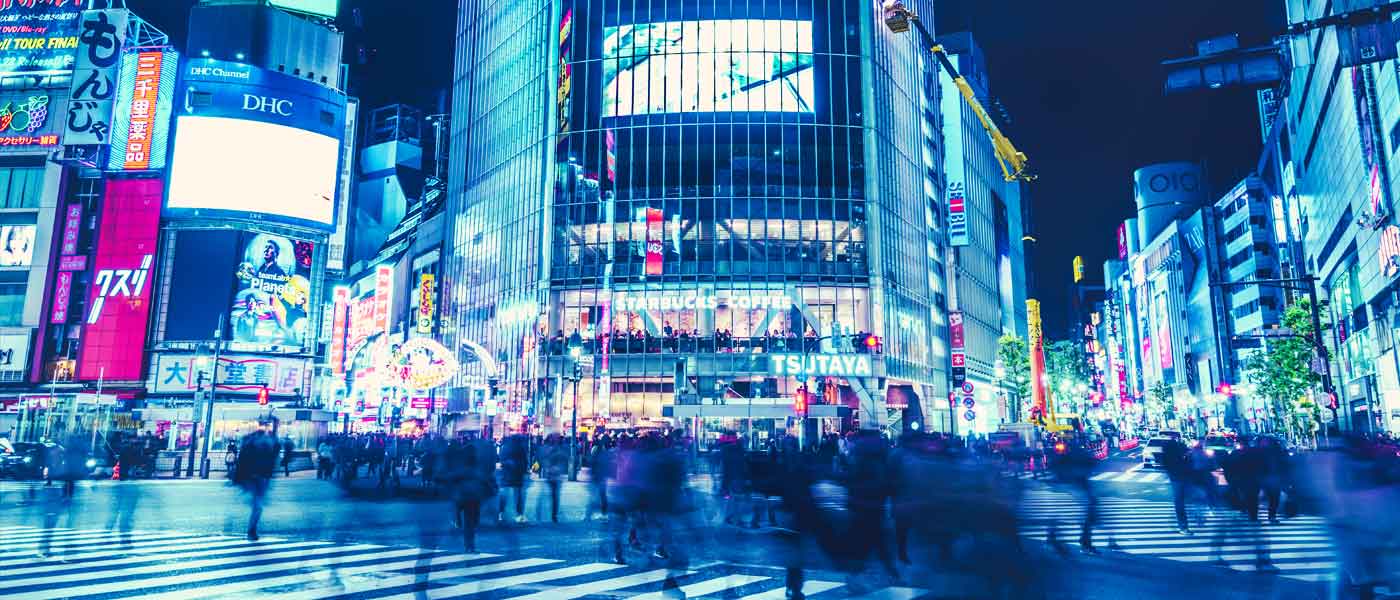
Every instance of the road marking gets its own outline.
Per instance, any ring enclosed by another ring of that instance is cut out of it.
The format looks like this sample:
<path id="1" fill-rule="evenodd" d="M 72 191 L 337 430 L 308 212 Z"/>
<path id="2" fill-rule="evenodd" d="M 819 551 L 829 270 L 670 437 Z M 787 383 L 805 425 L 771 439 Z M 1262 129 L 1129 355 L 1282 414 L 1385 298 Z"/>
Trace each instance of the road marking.
<path id="1" fill-rule="evenodd" d="M 804 581 L 802 589 L 803 595 L 810 596 L 845 586 L 843 583 L 815 580 Z M 743 597 L 739 600 L 785 600 L 787 591 L 786 587 L 781 587 Z"/>
<path id="2" fill-rule="evenodd" d="M 329 544 L 324 542 L 285 542 L 273 543 L 238 540 L 213 543 L 214 549 L 201 550 L 168 554 L 137 554 L 114 559 L 84 562 L 60 561 L 44 561 L 52 564 L 0 571 L 0 580 L 19 576 L 58 570 L 79 569 L 89 572 L 93 569 L 157 561 L 166 561 L 244 553 L 260 549 L 276 549 L 302 547 L 309 545 L 324 545 Z M 181 550 L 201 547 L 197 545 L 182 546 Z M 109 551 L 101 555 L 111 555 Z"/>
<path id="3" fill-rule="evenodd" d="M 622 565 L 600 563 L 591 563 L 544 571 L 470 582 L 439 588 L 428 589 L 422 591 L 396 595 L 381 600 L 415 600 L 453 597 L 471 595 L 518 585 L 523 585 L 595 574 L 625 567 Z"/>
<path id="4" fill-rule="evenodd" d="M 172 546 L 177 546 L 181 548 L 192 548 L 240 545 L 253 545 L 258 544 L 239 538 L 225 538 L 215 537 L 208 539 L 221 540 L 210 542 L 191 544 L 185 540 L 200 538 L 183 538 L 134 543 L 120 550 L 134 554 L 140 554 L 162 552 Z M 67 564 L 72 562 L 90 558 L 103 558 L 110 557 L 112 553 L 110 549 L 104 549 L 70 554 L 66 552 L 57 553 L 53 559 L 37 561 L 33 558 L 28 558 L 4 561 L 0 561 L 0 567 L 40 564 L 47 562 L 59 562 Z M 277 538 L 263 538 L 264 545 L 271 543 L 283 541 Z"/>
<path id="5" fill-rule="evenodd" d="M 679 588 L 686 598 L 692 598 L 710 595 L 729 590 L 739 588 L 760 581 L 768 581 L 769 577 L 733 574 L 682 586 Z M 629 600 L 669 600 L 674 596 L 666 591 L 659 591 L 631 597 Z"/>
<path id="6" fill-rule="evenodd" d="M 299 574 L 249 580 L 192 589 L 177 590 L 160 594 L 143 596 L 141 600 L 189 600 L 277 587 L 311 583 L 316 584 L 329 584 L 313 589 L 287 593 L 276 593 L 277 598 L 326 598 L 384 587 L 377 581 L 358 576 L 389 571 L 413 569 L 426 566 L 439 567 L 451 566 L 499 556 L 492 554 L 469 554 L 458 556 L 435 556 L 426 563 L 422 558 L 385 563 L 374 563 L 336 568 L 329 572 L 319 572 L 320 578 L 308 582 L 307 574 Z M 500 570 L 533 566 L 537 561 L 527 559 L 496 564 L 486 566 Z M 418 577 L 425 581 L 436 573 L 424 573 Z"/>
<path id="7" fill-rule="evenodd" d="M 689 574 L 688 572 L 677 572 L 667 569 L 657 569 L 614 578 L 593 581 L 575 585 L 551 589 L 531 594 L 511 597 L 511 600 L 528 600 L 569 599 L 662 581 L 668 578 Z"/>
<path id="8" fill-rule="evenodd" d="M 377 578 L 365 581 L 374 589 L 386 589 L 462 578 L 555 564 L 561 561 L 549 559 L 528 558 L 524 559 L 463 568 L 457 568 L 420 574 L 400 575 L 384 578 Z M 319 600 L 336 597 L 355 591 L 341 586 L 329 586 L 324 588 L 289 594 L 278 594 L 278 600 Z M 180 600 L 180 596 L 173 596 L 169 600 Z"/>
<path id="9" fill-rule="evenodd" d="M 927 590 L 915 588 L 895 587 L 890 587 L 858 597 L 859 600 L 911 600 L 927 593 Z"/>

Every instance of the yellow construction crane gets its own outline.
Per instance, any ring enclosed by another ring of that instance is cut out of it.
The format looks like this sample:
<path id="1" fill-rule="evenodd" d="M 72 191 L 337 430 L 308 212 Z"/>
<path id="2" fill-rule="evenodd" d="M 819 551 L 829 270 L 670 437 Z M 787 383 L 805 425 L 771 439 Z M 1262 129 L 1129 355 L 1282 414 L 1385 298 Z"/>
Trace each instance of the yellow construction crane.
<path id="1" fill-rule="evenodd" d="M 992 142 L 995 153 L 1006 181 L 1033 181 L 1036 177 L 1028 172 L 1028 160 L 1025 154 L 1017 150 L 1009 139 L 1001 132 L 978 100 L 974 91 L 966 79 L 962 77 L 949 59 L 943 46 L 937 42 L 924 26 L 918 16 L 899 0 L 886 0 L 883 5 L 886 26 L 894 33 L 909 32 L 911 23 L 921 37 L 921 41 L 937 58 L 942 67 L 946 70 L 961 94 L 976 115 Z"/>

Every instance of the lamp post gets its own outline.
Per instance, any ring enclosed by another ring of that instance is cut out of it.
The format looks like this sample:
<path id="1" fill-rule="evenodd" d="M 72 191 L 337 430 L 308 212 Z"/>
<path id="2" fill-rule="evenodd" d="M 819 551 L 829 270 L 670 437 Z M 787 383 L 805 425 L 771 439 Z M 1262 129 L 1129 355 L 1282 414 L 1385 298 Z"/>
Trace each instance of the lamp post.
<path id="1" fill-rule="evenodd" d="M 569 353 L 573 367 L 571 380 L 573 384 L 573 399 L 571 405 L 571 428 L 569 481 L 577 481 L 578 463 L 578 388 L 582 376 L 580 362 L 583 350 L 581 340 L 571 339 L 569 345 Z"/>
<path id="2" fill-rule="evenodd" d="M 217 386 L 217 372 L 221 355 L 222 343 L 222 331 L 224 324 L 224 315 L 220 313 L 213 340 L 214 350 L 212 367 L 210 377 L 210 387 L 202 421 L 204 429 L 203 435 L 200 441 L 200 478 L 205 479 L 209 477 L 208 456 L 212 435 L 213 412 Z M 186 477 L 193 477 L 193 451 L 194 445 L 192 440 L 190 455 L 191 463 L 187 468 Z M 196 423 L 194 429 L 195 436 L 199 434 L 199 416 L 196 412 Z M 198 411 L 197 405 L 193 408 Z"/>

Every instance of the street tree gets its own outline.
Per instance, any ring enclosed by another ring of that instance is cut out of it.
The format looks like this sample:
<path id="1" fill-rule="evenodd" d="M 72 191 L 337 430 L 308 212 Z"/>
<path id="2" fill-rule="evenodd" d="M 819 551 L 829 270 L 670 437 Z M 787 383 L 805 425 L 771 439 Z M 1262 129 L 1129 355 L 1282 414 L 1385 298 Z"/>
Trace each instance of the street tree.
<path id="1" fill-rule="evenodd" d="M 1270 340 L 1267 348 L 1250 356 L 1246 361 L 1244 370 L 1248 379 L 1254 386 L 1255 393 L 1268 403 L 1267 420 L 1270 427 L 1294 440 L 1310 437 L 1315 429 L 1319 415 L 1316 404 L 1310 399 L 1310 393 L 1322 378 L 1311 367 L 1316 352 L 1312 341 L 1314 333 L 1310 303 L 1306 298 L 1286 308 L 1282 318 L 1282 327 L 1293 332 L 1291 336 Z"/>
<path id="2" fill-rule="evenodd" d="M 1031 375 L 1029 345 L 1026 340 L 1014 335 L 1005 335 L 998 339 L 998 358 L 1002 366 L 1003 372 L 1001 384 L 1007 393 L 1011 394 L 1018 406 L 1030 401 L 1030 393 Z M 1018 412 L 1025 414 L 1024 410 Z"/>
<path id="3" fill-rule="evenodd" d="M 1081 412 L 1073 408 L 1084 406 L 1083 398 L 1074 391 L 1077 386 L 1089 384 L 1092 377 L 1092 371 L 1085 352 L 1078 342 L 1067 340 L 1060 340 L 1049 343 L 1045 349 L 1045 368 L 1049 381 L 1049 388 L 1060 400 L 1057 412 Z"/>
<path id="4" fill-rule="evenodd" d="M 1159 380 L 1148 389 L 1143 410 L 1145 418 L 1150 425 L 1154 425 L 1159 428 L 1174 417 L 1174 408 L 1171 387 L 1164 381 Z"/>

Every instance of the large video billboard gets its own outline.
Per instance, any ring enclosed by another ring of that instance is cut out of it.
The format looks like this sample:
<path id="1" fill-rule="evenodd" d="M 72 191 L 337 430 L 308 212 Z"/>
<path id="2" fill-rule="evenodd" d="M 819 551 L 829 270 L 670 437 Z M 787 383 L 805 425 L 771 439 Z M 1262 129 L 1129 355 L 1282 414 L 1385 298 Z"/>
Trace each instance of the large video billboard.
<path id="1" fill-rule="evenodd" d="M 603 43 L 604 73 L 603 116 L 610 117 L 664 113 L 701 112 L 814 112 L 815 86 L 812 25 L 810 21 L 739 19 L 647 23 L 605 27 Z"/>
<path id="2" fill-rule="evenodd" d="M 77 371 L 77 379 L 127 381 L 140 379 L 150 307 L 151 274 L 154 265 L 160 221 L 162 183 L 161 179 L 117 179 L 108 181 L 106 185 L 84 325 Z"/>
<path id="3" fill-rule="evenodd" d="M 0 0 L 0 74 L 63 72 L 73 70 L 79 44 L 79 18 L 86 0 Z"/>
<path id="4" fill-rule="evenodd" d="M 324 17 L 333 18 L 337 16 L 339 0 L 269 0 L 269 4 L 285 9 Z"/>
<path id="5" fill-rule="evenodd" d="M 329 231 L 334 228 L 346 100 L 343 94 L 295 77 L 247 65 L 198 58 L 183 65 L 177 113 L 167 210 L 177 216 L 228 216 L 252 220 L 285 222 Z"/>
<path id="6" fill-rule="evenodd" d="M 263 344 L 301 346 L 309 326 L 310 277 L 313 247 L 311 243 L 268 234 L 247 234 L 245 238 L 242 257 L 236 275 L 235 292 L 230 314 L 233 341 Z"/>

